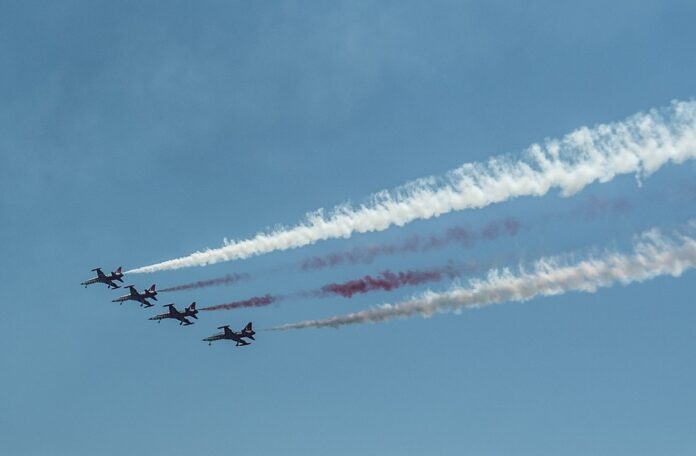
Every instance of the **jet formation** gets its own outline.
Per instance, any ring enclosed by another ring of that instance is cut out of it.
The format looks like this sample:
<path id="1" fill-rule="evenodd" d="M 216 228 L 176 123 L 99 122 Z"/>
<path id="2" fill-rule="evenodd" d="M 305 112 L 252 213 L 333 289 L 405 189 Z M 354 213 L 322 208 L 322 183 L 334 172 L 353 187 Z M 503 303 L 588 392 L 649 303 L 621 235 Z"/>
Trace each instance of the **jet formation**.
<path id="1" fill-rule="evenodd" d="M 222 340 L 230 340 L 235 342 L 235 346 L 245 346 L 250 344 L 249 340 L 255 340 L 254 335 L 256 334 L 252 327 L 252 323 L 250 321 L 241 331 L 236 332 L 230 329 L 230 325 L 225 325 L 218 327 L 223 332 L 214 334 L 204 339 L 210 345 L 213 341 Z M 166 304 L 167 312 L 150 317 L 149 320 L 160 322 L 167 319 L 177 320 L 180 326 L 188 326 L 194 323 L 190 318 L 198 320 L 198 312 L 195 301 L 181 311 L 177 309 L 174 303 Z M 156 283 L 149 288 L 139 292 L 134 285 L 127 285 L 128 293 L 114 299 L 112 301 L 122 303 L 128 301 L 135 301 L 140 303 L 140 307 L 148 308 L 154 306 L 149 300 L 157 301 Z M 108 275 L 104 274 L 101 268 L 95 268 L 96 276 L 81 283 L 86 288 L 90 285 L 96 283 L 106 284 L 109 289 L 116 289 L 121 287 L 115 282 L 123 282 L 122 266 Z"/>

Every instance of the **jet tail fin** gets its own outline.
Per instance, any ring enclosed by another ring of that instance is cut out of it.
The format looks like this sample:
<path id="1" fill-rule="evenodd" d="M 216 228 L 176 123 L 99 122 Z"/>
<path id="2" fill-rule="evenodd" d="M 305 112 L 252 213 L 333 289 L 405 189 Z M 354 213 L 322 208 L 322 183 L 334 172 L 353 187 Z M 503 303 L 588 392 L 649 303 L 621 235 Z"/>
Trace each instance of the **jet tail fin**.
<path id="1" fill-rule="evenodd" d="M 198 319 L 197 314 L 199 312 L 196 308 L 196 302 L 194 301 L 191 305 L 187 307 L 187 311 L 190 316 L 196 319 Z"/>

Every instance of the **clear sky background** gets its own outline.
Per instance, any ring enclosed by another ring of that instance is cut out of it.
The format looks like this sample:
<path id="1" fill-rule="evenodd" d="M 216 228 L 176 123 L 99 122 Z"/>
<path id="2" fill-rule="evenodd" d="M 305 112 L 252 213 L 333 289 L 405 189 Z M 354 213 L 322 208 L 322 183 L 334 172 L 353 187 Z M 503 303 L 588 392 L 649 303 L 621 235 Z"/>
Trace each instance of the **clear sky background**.
<path id="1" fill-rule="evenodd" d="M 118 293 L 101 286 L 79 287 L 93 268 L 137 267 L 221 245 L 223 237 L 243 239 L 275 224 L 295 224 L 307 211 L 365 198 L 370 193 L 498 154 L 521 151 L 533 142 L 694 96 L 696 5 L 691 1 L 475 2 L 348 1 L 39 2 L 0 0 L 0 270 L 4 310 L 0 324 L 0 453 L 16 455 L 354 454 L 525 455 L 692 455 L 696 453 L 695 272 L 632 286 L 489 307 L 481 310 L 348 328 L 259 334 L 255 343 L 243 349 L 221 342 L 209 347 L 200 340 L 224 323 L 240 329 L 250 319 L 258 328 L 344 313 L 410 297 L 427 286 L 341 299 L 292 300 L 266 308 L 203 313 L 193 327 L 146 320 L 158 310 L 110 302 Z M 253 278 L 237 285 L 161 295 L 159 303 L 212 305 L 262 294 L 303 290 L 380 271 L 432 267 L 452 261 L 478 260 L 506 266 L 547 254 L 602 248 L 627 249 L 633 234 L 652 226 L 675 226 L 696 215 L 695 165 L 666 167 L 639 186 L 632 175 L 591 187 L 574 197 L 524 198 L 480 210 L 461 212 L 383 232 L 201 268 L 126 277 L 126 284 L 167 286 L 244 271 Z M 502 216 L 514 217 L 525 226 L 516 237 L 421 254 L 385 258 L 373 264 L 302 273 L 296 265 L 307 256 L 442 231 L 453 226 L 480 227 Z M 623 201 L 624 211 L 593 212 L 599 201 Z M 428 285 L 434 290 L 446 290 L 448 282 Z"/>

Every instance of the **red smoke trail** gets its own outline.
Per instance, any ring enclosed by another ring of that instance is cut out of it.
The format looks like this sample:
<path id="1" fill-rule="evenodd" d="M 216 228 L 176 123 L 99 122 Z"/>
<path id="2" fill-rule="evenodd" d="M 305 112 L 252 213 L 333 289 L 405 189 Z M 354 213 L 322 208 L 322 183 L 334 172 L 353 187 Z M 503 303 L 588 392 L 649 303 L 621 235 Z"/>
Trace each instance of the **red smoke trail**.
<path id="1" fill-rule="evenodd" d="M 204 311 L 227 310 L 250 307 L 259 307 L 266 306 L 283 299 L 283 296 L 275 296 L 267 294 L 259 297 L 253 297 L 249 299 L 201 308 L 198 310 Z"/>
<path id="2" fill-rule="evenodd" d="M 345 252 L 336 252 L 321 256 L 310 257 L 302 261 L 301 268 L 306 271 L 326 268 L 344 264 L 362 264 L 371 263 L 377 256 L 390 255 L 411 252 L 422 252 L 443 247 L 456 242 L 468 247 L 480 239 L 492 240 L 504 235 L 513 236 L 517 234 L 521 226 L 519 222 L 511 218 L 506 218 L 488 224 L 479 230 L 473 230 L 462 227 L 456 227 L 448 229 L 442 234 L 424 237 L 417 234 L 397 243 L 355 248 Z"/>
<path id="3" fill-rule="evenodd" d="M 405 286 L 439 281 L 446 277 L 451 279 L 458 276 L 464 272 L 470 272 L 478 267 L 473 263 L 465 265 L 456 266 L 451 265 L 443 268 L 438 268 L 430 270 L 393 272 L 389 271 L 383 271 L 377 276 L 373 276 L 367 275 L 359 279 L 349 281 L 342 283 L 335 283 L 327 285 L 321 288 L 321 295 L 334 294 L 342 296 L 346 298 L 351 298 L 356 294 L 362 294 L 378 290 L 390 291 Z"/>
<path id="4" fill-rule="evenodd" d="M 466 273 L 477 271 L 483 267 L 475 261 L 463 264 L 451 264 L 447 266 L 428 270 L 404 271 L 399 272 L 385 271 L 376 276 L 367 275 L 361 278 L 341 283 L 328 284 L 317 290 L 309 291 L 302 291 L 285 295 L 272 295 L 268 294 L 234 302 L 206 307 L 199 309 L 204 311 L 227 310 L 254 307 L 262 307 L 289 298 L 321 298 L 330 295 L 336 295 L 351 299 L 355 295 L 379 290 L 390 291 L 404 286 L 439 281 L 446 277 L 451 279 Z"/>
<path id="5" fill-rule="evenodd" d="M 632 207 L 629 201 L 623 198 L 607 199 L 603 199 L 593 195 L 586 200 L 581 206 L 580 213 L 588 220 L 595 219 L 603 216 L 628 212 Z"/>
<path id="6" fill-rule="evenodd" d="M 249 275 L 245 273 L 240 273 L 238 274 L 227 274 L 226 276 L 180 285 L 158 290 L 161 292 L 167 292 L 201 288 L 211 286 L 226 285 L 235 283 L 239 281 L 249 279 Z"/>

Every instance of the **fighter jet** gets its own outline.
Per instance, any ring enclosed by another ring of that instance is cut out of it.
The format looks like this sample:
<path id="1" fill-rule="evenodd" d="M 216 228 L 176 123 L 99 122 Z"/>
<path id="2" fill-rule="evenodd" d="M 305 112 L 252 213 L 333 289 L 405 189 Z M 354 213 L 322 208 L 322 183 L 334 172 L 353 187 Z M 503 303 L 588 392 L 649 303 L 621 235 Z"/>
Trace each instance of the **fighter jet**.
<path id="1" fill-rule="evenodd" d="M 221 333 L 215 334 L 202 340 L 208 342 L 211 346 L 212 341 L 221 340 L 232 340 L 236 342 L 236 346 L 243 346 L 251 344 L 243 338 L 248 338 L 254 340 L 255 331 L 253 331 L 251 322 L 249 322 L 241 332 L 235 332 L 230 329 L 229 325 L 225 325 L 217 328 L 224 331 Z"/>
<path id="2" fill-rule="evenodd" d="M 114 302 L 118 302 L 122 303 L 129 300 L 138 301 L 141 307 L 152 307 L 153 305 L 146 300 L 151 299 L 157 301 L 155 287 L 156 287 L 154 283 L 149 289 L 145 289 L 143 293 L 138 292 L 133 285 L 126 286 L 129 290 L 129 294 L 123 295 L 111 301 Z"/>
<path id="3" fill-rule="evenodd" d="M 105 275 L 100 268 L 96 268 L 91 270 L 97 273 L 97 276 L 86 281 L 80 284 L 83 285 L 87 288 L 87 286 L 96 283 L 102 283 L 107 284 L 110 289 L 115 289 L 120 287 L 114 281 L 124 282 L 122 278 L 124 274 L 122 272 L 122 267 L 120 267 L 115 271 L 111 272 L 109 276 Z"/>
<path id="4" fill-rule="evenodd" d="M 168 312 L 151 317 L 149 320 L 155 320 L 159 322 L 164 319 L 175 319 L 179 320 L 179 325 L 189 325 L 194 324 L 185 317 L 199 318 L 195 315 L 199 312 L 195 309 L 196 303 L 194 302 L 182 311 L 179 311 L 176 309 L 174 304 L 168 304 L 164 306 L 169 308 Z"/>

